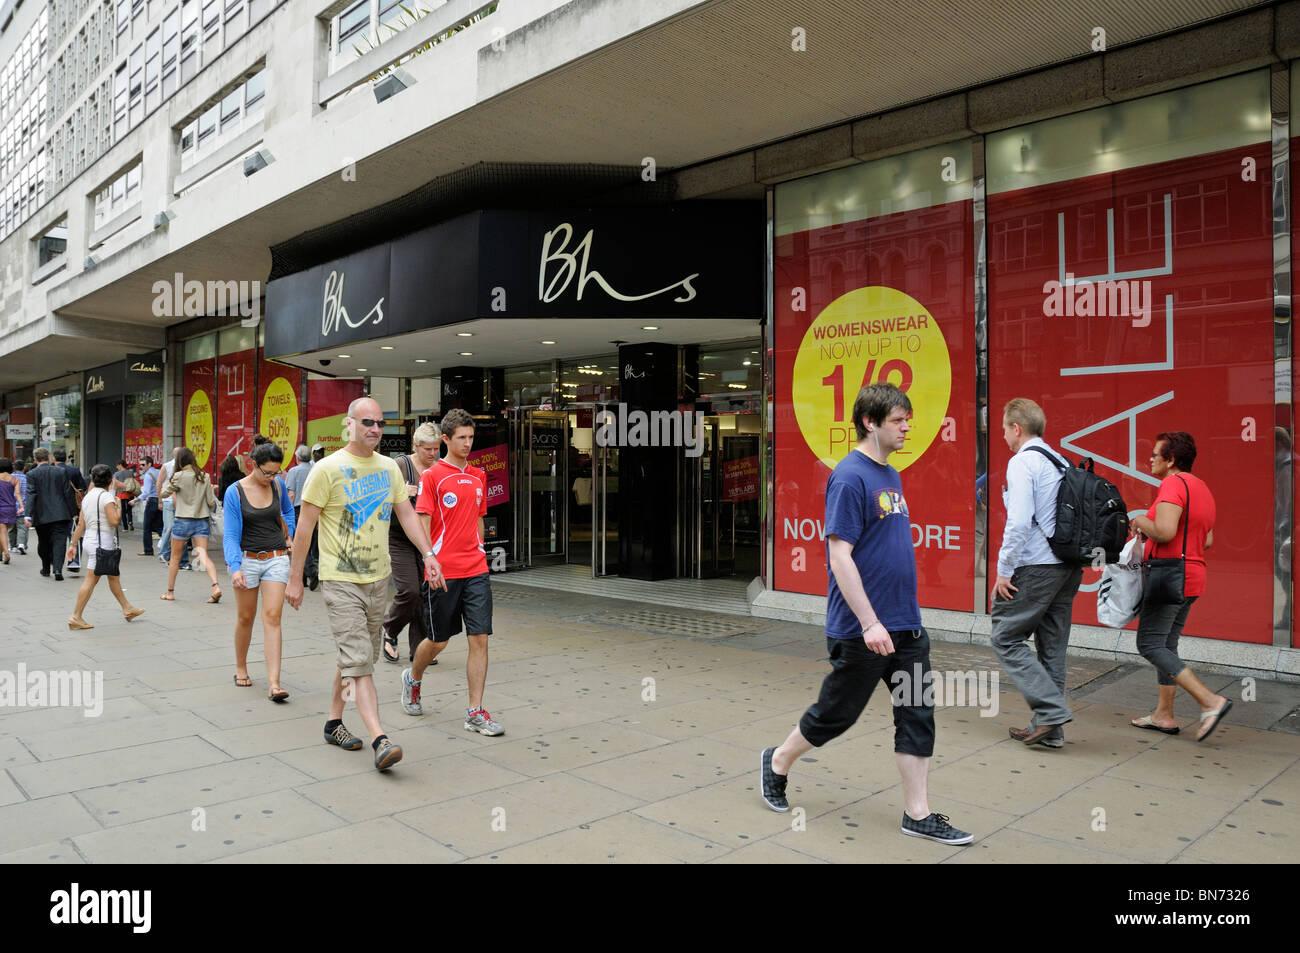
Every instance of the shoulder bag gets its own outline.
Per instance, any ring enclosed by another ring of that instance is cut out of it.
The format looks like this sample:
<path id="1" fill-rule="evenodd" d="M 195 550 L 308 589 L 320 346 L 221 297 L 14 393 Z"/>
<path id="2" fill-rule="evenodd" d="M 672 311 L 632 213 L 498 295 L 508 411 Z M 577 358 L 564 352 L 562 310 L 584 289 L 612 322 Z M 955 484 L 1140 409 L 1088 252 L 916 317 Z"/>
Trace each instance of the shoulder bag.
<path id="1" fill-rule="evenodd" d="M 108 495 L 106 491 L 101 493 L 101 508 L 96 532 L 97 538 L 97 547 L 95 553 L 95 561 L 94 576 L 120 576 L 120 560 L 121 552 L 119 539 L 115 530 L 115 543 L 118 543 L 118 547 L 113 549 L 105 549 L 98 546 L 102 535 L 102 524 L 106 516 L 106 499 Z"/>
<path id="2" fill-rule="evenodd" d="M 1144 582 L 1143 589 L 1143 607 L 1179 604 L 1183 600 L 1185 591 L 1187 534 L 1190 521 L 1190 489 L 1180 475 L 1179 480 L 1183 483 L 1188 501 L 1183 514 L 1184 529 L 1181 556 L 1146 559 L 1142 565 Z"/>

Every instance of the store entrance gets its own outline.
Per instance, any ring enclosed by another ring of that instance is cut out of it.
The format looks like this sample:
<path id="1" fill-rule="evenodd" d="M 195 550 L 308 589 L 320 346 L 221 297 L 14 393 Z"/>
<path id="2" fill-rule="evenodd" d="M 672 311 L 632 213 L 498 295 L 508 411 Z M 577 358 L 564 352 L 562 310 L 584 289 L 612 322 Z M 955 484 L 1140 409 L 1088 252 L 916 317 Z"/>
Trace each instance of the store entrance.
<path id="1" fill-rule="evenodd" d="M 513 561 L 525 567 L 566 563 L 589 566 L 594 577 L 617 573 L 618 553 L 618 449 L 596 445 L 593 439 L 595 417 L 604 404 L 571 404 L 561 411 L 546 407 L 514 408 L 509 411 L 511 474 L 515 532 Z"/>
<path id="2" fill-rule="evenodd" d="M 758 575 L 760 566 L 761 520 L 760 516 L 761 436 L 759 413 L 706 416 L 703 420 L 703 450 L 698 457 L 681 456 L 679 474 L 683 504 L 679 509 L 679 575 L 691 578 L 712 578 L 731 575 Z"/>

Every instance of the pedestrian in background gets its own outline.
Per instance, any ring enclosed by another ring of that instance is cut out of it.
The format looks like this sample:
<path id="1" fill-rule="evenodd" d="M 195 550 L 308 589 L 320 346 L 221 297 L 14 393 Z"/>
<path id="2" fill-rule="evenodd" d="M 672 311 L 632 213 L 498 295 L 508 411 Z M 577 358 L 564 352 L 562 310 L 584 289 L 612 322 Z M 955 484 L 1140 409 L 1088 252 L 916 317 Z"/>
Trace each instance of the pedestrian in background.
<path id="1" fill-rule="evenodd" d="M 133 516 L 132 512 L 134 497 L 139 494 L 140 487 L 132 469 L 122 458 L 117 465 L 119 469 L 113 474 L 115 493 L 121 512 L 121 526 L 123 530 L 129 532 L 133 530 Z"/>
<path id="2" fill-rule="evenodd" d="M 10 531 L 10 540 L 12 549 L 22 555 L 26 555 L 29 531 L 28 521 L 20 516 Z M 19 460 L 15 463 L 13 475 L 18 501 L 25 501 L 26 495 L 26 471 L 34 466 L 33 461 Z"/>
<path id="3" fill-rule="evenodd" d="M 10 564 L 9 532 L 12 526 L 16 524 L 23 512 L 23 506 L 19 488 L 19 482 L 13 475 L 13 462 L 8 458 L 0 458 L 0 557 L 5 565 Z"/>
<path id="4" fill-rule="evenodd" d="M 1131 721 L 1132 726 L 1174 735 L 1180 732 L 1172 710 L 1179 685 L 1194 698 L 1202 710 L 1198 742 L 1208 737 L 1232 707 L 1231 701 L 1210 691 L 1177 655 L 1178 643 L 1192 605 L 1205 590 L 1207 579 L 1205 553 L 1212 544 L 1216 510 L 1214 497 L 1205 482 L 1191 473 L 1197 452 L 1193 437 L 1187 431 L 1158 433 L 1149 462 L 1152 475 L 1162 479 L 1155 500 L 1145 515 L 1134 518 L 1130 524 L 1135 536 L 1145 539 L 1144 559 L 1181 560 L 1181 591 L 1167 592 L 1148 575 L 1139 614 L 1139 626 L 1136 639 L 1138 651 L 1157 669 L 1158 701 L 1153 713 Z"/>
<path id="5" fill-rule="evenodd" d="M 99 552 L 119 550 L 115 529 L 121 520 L 121 508 L 110 489 L 114 473 L 108 465 L 100 464 L 92 468 L 90 488 L 83 498 L 77 528 L 68 546 L 69 559 L 83 538 L 88 539 L 85 556 L 85 575 L 77 594 L 74 612 L 68 620 L 68 628 L 76 631 L 95 627 L 84 619 L 83 612 L 100 578 L 96 571 Z M 126 597 L 117 572 L 107 575 L 110 589 L 123 611 L 125 621 L 129 622 L 144 613 L 144 609 L 134 607 Z"/>
<path id="6" fill-rule="evenodd" d="M 85 478 L 77 467 L 68 462 L 68 455 L 65 449 L 56 449 L 52 453 L 55 462 L 55 466 L 63 470 L 74 491 L 74 507 L 79 508 L 81 503 L 88 488 Z M 80 546 L 66 564 L 66 569 L 71 572 L 80 572 Z M 76 525 L 75 509 L 74 516 L 69 522 L 68 533 L 74 533 Z"/>
<path id="7" fill-rule="evenodd" d="M 423 556 L 419 549 L 409 540 L 399 523 L 389 523 L 389 550 L 396 593 L 384 617 L 384 659 L 391 663 L 399 663 L 398 634 L 408 625 L 408 661 L 413 661 L 416 649 L 422 640 L 430 636 L 421 591 L 423 576 Z M 394 458 L 405 479 L 407 493 L 413 507 L 417 503 L 422 475 L 438 461 L 442 432 L 436 423 L 429 421 L 420 425 L 412 434 L 412 455 L 404 454 Z M 438 664 L 436 657 L 428 664 Z"/>
<path id="8" fill-rule="evenodd" d="M 236 686 L 251 687 L 252 681 L 247 670 L 247 659 L 260 590 L 262 606 L 262 622 L 270 701 L 283 703 L 290 695 L 280 687 L 282 644 L 282 611 L 289 574 L 292 533 L 296 524 L 294 511 L 278 478 L 284 454 L 278 445 L 268 442 L 254 448 L 250 456 L 253 466 L 248 476 L 230 485 L 224 501 L 225 525 L 223 548 L 236 596 L 237 612 L 235 630 Z"/>
<path id="9" fill-rule="evenodd" d="M 199 468 L 192 449 L 181 447 L 176 454 L 176 469 L 170 478 L 163 483 L 159 492 L 164 499 L 173 498 L 175 511 L 172 527 L 171 554 L 168 572 L 168 590 L 159 598 L 173 602 L 175 582 L 185 545 L 192 540 L 196 551 L 196 559 L 211 580 L 212 593 L 207 602 L 211 604 L 219 603 L 223 593 L 217 580 L 215 568 L 207 554 L 207 544 L 210 531 L 209 519 L 216 503 L 216 495 L 207 473 Z"/>
<path id="10" fill-rule="evenodd" d="M 146 455 L 143 459 L 145 470 L 142 480 L 141 498 L 144 502 L 144 510 L 142 520 L 143 547 L 140 556 L 153 556 L 153 536 L 155 532 L 161 532 L 161 518 L 159 510 L 158 489 L 157 484 L 160 473 L 152 457 Z"/>
<path id="11" fill-rule="evenodd" d="M 66 545 L 73 516 L 77 510 L 73 488 L 62 468 L 50 464 L 50 450 L 42 447 L 35 450 L 34 455 L 38 465 L 28 474 L 26 497 L 24 501 L 25 519 L 36 528 L 38 539 L 38 552 L 42 561 L 41 575 L 49 578 L 52 569 L 54 581 L 62 581 Z"/>
<path id="12" fill-rule="evenodd" d="M 161 466 L 158 485 L 163 527 L 159 551 L 159 560 L 165 564 L 170 562 L 173 523 L 175 516 L 175 501 L 161 493 L 162 488 L 169 482 L 176 471 L 176 459 L 183 447 L 174 447 L 170 459 Z M 180 562 L 180 570 L 191 570 L 190 554 L 192 545 L 186 541 Z"/>
<path id="13" fill-rule="evenodd" d="M 1044 441 L 1046 418 L 1041 406 L 1027 398 L 1016 398 L 1006 403 L 1002 421 L 1005 441 L 1012 454 L 1006 468 L 1003 498 L 1007 516 L 991 597 L 992 645 L 998 658 L 1033 712 L 1028 728 L 1009 728 L 1010 737 L 1025 744 L 1059 748 L 1064 746 L 1064 725 L 1073 719 L 1066 697 L 1066 653 L 1070 631 L 1072 604 L 1082 579 L 1082 566 L 1065 564 L 1053 553 L 1048 542 L 1055 532 L 1057 500 L 1063 476 L 1052 460 L 1059 458 Z M 1035 651 L 1026 643 L 1032 634 Z"/>

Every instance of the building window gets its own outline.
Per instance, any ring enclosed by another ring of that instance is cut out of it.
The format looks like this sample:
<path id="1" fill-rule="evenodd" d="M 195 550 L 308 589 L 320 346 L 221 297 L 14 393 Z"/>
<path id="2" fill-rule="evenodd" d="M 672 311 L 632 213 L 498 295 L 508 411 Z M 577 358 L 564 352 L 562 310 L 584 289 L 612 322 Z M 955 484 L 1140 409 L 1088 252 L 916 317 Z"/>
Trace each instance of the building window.
<path id="1" fill-rule="evenodd" d="M 370 23 L 370 0 L 360 0 L 340 14 L 338 18 L 338 42 L 337 49 L 342 50 L 345 43 L 367 30 Z"/>
<path id="2" fill-rule="evenodd" d="M 168 99 L 177 88 L 177 67 L 179 40 L 180 8 L 174 8 L 165 18 L 162 29 L 162 41 L 161 96 L 163 100 Z"/>
<path id="3" fill-rule="evenodd" d="M 127 66 L 125 62 L 116 70 L 114 82 L 113 117 L 114 138 L 119 141 L 125 134 L 127 130 L 127 105 L 128 99 Z"/>
<path id="4" fill-rule="evenodd" d="M 220 53 L 218 35 L 220 24 L 221 0 L 208 0 L 203 6 L 202 19 L 204 54 L 205 62 L 209 61 Z"/>
<path id="5" fill-rule="evenodd" d="M 132 53 L 129 60 L 129 125 L 133 127 L 138 124 L 143 117 L 143 85 L 144 47 L 141 43 Z"/>
<path id="6" fill-rule="evenodd" d="M 124 212 L 130 205 L 139 200 L 142 166 L 139 162 L 106 185 L 95 196 L 95 229 L 98 229 L 118 215 Z"/>
<path id="7" fill-rule="evenodd" d="M 224 33 L 225 45 L 228 46 L 244 32 L 246 27 L 246 19 L 245 0 L 226 0 L 224 16 Z"/>
<path id="8" fill-rule="evenodd" d="M 38 267 L 43 266 L 66 252 L 67 240 L 67 221 L 66 217 L 46 231 L 37 241 Z"/>
<path id="9" fill-rule="evenodd" d="M 233 139 L 261 112 L 265 103 L 267 75 L 264 68 L 251 76 L 228 88 L 217 104 L 209 107 L 201 115 L 193 116 L 180 129 L 181 171 L 187 170 L 203 154 Z"/>
<path id="10" fill-rule="evenodd" d="M 130 22 L 130 18 L 131 0 L 117 0 L 117 8 L 116 31 L 119 35 L 125 32 L 129 28 Z"/>
<path id="11" fill-rule="evenodd" d="M 146 41 L 145 82 L 145 114 L 152 112 L 160 103 L 161 41 L 161 33 L 160 29 L 155 29 Z"/>
<path id="12" fill-rule="evenodd" d="M 241 86 L 230 93 L 222 99 L 220 112 L 221 132 L 227 132 L 240 121 L 243 93 L 243 87 Z"/>
<path id="13" fill-rule="evenodd" d="M 198 42 L 198 0 L 184 0 L 181 7 L 180 84 L 184 85 L 197 73 L 199 43 Z"/>
<path id="14" fill-rule="evenodd" d="M 402 22 L 405 11 L 402 7 L 409 7 L 404 0 L 379 0 L 379 24 L 395 32 L 402 29 L 404 25 L 410 25 Z"/>

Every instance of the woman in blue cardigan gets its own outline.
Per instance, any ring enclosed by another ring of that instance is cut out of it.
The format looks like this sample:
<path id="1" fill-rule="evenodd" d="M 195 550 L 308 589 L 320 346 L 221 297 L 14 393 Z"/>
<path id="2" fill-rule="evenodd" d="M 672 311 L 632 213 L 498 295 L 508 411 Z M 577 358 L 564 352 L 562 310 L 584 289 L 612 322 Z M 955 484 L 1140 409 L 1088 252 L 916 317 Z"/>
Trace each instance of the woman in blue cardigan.
<path id="1" fill-rule="evenodd" d="M 254 465 L 248 475 L 227 488 L 224 500 L 225 520 L 223 542 L 225 560 L 231 573 L 237 604 L 235 635 L 236 672 L 233 680 L 238 687 L 251 687 L 252 681 L 247 669 L 247 659 L 258 602 L 258 592 L 262 591 L 262 622 L 270 701 L 281 703 L 290 696 L 280 688 L 281 650 L 282 643 L 281 618 L 285 591 L 289 576 L 291 542 L 295 524 L 293 508 L 279 478 L 284 453 L 276 443 L 268 442 L 254 447 L 250 457 Z"/>

